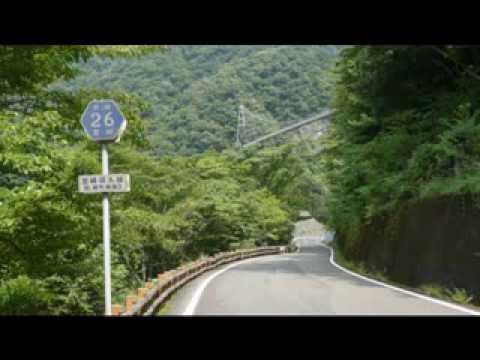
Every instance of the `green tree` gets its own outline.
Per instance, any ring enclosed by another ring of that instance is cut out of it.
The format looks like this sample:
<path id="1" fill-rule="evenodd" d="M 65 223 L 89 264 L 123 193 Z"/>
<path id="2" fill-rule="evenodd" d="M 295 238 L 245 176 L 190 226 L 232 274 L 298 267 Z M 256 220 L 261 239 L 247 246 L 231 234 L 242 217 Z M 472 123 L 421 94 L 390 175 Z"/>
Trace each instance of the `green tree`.
<path id="1" fill-rule="evenodd" d="M 329 189 L 327 199 L 330 224 L 353 240 L 359 228 L 380 216 L 392 216 L 402 205 L 428 197 L 448 193 L 475 193 L 478 176 L 476 169 L 480 154 L 477 148 L 479 114 L 478 110 L 480 86 L 476 74 L 480 72 L 480 53 L 477 46 L 355 46 L 342 50 L 336 71 L 337 83 L 335 93 L 334 106 L 339 110 L 332 120 L 332 126 L 327 136 L 322 139 L 326 145 L 321 158 L 321 170 Z"/>

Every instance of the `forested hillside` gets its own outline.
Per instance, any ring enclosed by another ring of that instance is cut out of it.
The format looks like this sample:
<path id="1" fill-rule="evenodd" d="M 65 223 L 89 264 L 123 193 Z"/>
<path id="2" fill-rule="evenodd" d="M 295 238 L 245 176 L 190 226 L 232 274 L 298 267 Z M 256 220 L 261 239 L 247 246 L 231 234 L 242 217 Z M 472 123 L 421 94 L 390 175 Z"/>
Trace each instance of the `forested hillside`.
<path id="1" fill-rule="evenodd" d="M 190 260 L 221 251 L 264 244 L 285 244 L 289 241 L 293 222 L 298 211 L 312 201 L 308 191 L 311 174 L 290 145 L 243 153 L 207 151 L 201 154 L 152 156 L 146 130 L 148 105 L 145 100 L 154 101 L 156 88 L 162 95 L 150 112 L 150 121 L 154 122 L 156 114 L 168 113 L 162 126 L 168 127 L 183 116 L 174 113 L 174 108 L 186 100 L 185 108 L 198 115 L 203 108 L 195 102 L 196 88 L 188 83 L 192 80 L 199 87 L 220 80 L 218 68 L 226 69 L 225 61 L 233 57 L 240 63 L 251 53 L 266 57 L 255 47 L 196 50 L 190 47 L 171 51 L 181 51 L 185 64 L 195 58 L 202 66 L 182 67 L 160 47 L 126 46 L 118 47 L 50 46 L 0 46 L 0 92 L 0 314 L 101 314 L 103 310 L 103 263 L 100 196 L 80 194 L 77 189 L 77 175 L 100 173 L 99 147 L 86 137 L 79 120 L 86 105 L 91 99 L 112 98 L 119 104 L 129 123 L 121 143 L 110 145 L 110 168 L 112 172 L 129 173 L 132 178 L 132 192 L 111 195 L 112 255 L 112 301 L 120 301 L 147 279 Z M 164 86 L 145 88 L 146 94 L 132 94 L 133 89 L 100 90 L 85 86 L 110 66 L 129 68 L 118 75 L 124 81 L 131 79 L 133 85 L 140 76 L 134 69 L 135 62 L 152 65 L 151 74 L 164 73 L 164 82 L 172 81 L 170 90 L 179 96 L 166 94 Z M 79 70 L 79 62 L 90 60 L 84 67 L 97 68 L 98 73 L 89 75 L 92 79 L 72 93 L 59 86 L 60 81 L 73 81 Z M 174 128 L 181 144 L 180 148 L 194 152 L 207 149 L 199 142 L 200 133 L 191 138 Z M 212 112 L 209 122 L 223 131 L 215 134 L 228 147 L 222 122 L 227 123 L 226 118 Z M 216 86 L 210 85 L 208 92 L 202 95 L 213 112 L 214 106 L 207 101 L 217 101 L 218 106 L 229 100 L 209 98 Z M 180 78 L 182 71 L 186 73 L 183 84 L 172 79 Z M 164 102 L 171 101 L 171 108 L 163 109 Z M 168 69 L 176 66 L 184 70 L 176 72 Z M 210 73 L 215 75 L 209 80 L 201 80 Z M 164 150 L 162 143 L 157 142 L 157 149 Z M 151 141 L 162 137 L 159 131 Z M 193 133 L 194 121 L 189 128 Z"/>
<path id="2" fill-rule="evenodd" d="M 478 207 L 480 148 L 480 50 L 474 46 L 356 46 L 342 51 L 337 69 L 338 81 L 336 86 L 334 105 L 340 111 L 334 116 L 328 135 L 322 139 L 326 147 L 319 159 L 321 179 L 330 189 L 326 198 L 329 225 L 338 231 L 340 243 L 348 256 L 373 266 L 397 279 L 417 286 L 425 281 L 438 282 L 450 287 L 461 285 L 478 291 L 478 261 L 475 254 L 479 247 L 478 232 L 470 220 Z"/>
<path id="3" fill-rule="evenodd" d="M 337 248 L 347 261 L 355 261 L 400 283 L 416 286 L 435 281 L 452 290 L 460 286 L 480 295 L 480 232 L 477 225 L 480 208 L 480 49 L 473 46 L 351 46 L 339 52 L 337 46 L 249 46 L 150 46 L 0 46 L 0 314 L 101 314 L 103 310 L 103 270 L 100 196 L 80 194 L 77 190 L 77 175 L 100 173 L 99 147 L 86 137 L 79 120 L 86 105 L 91 99 L 114 98 L 129 121 L 122 142 L 110 145 L 110 171 L 132 175 L 132 191 L 111 196 L 113 301 L 119 301 L 154 275 L 194 259 L 232 249 L 288 243 L 299 210 L 308 210 L 337 233 Z M 239 104 L 264 117 L 251 125 L 270 131 L 330 107 L 337 110 L 326 133 L 316 140 L 316 150 L 309 153 L 307 141 L 243 149 L 233 148 Z M 453 290 L 461 301 L 468 299 L 464 293 Z"/>
<path id="4" fill-rule="evenodd" d="M 93 58 L 80 66 L 81 75 L 67 82 L 57 86 L 71 90 L 83 88 L 123 91 L 138 95 L 152 106 L 142 115 L 149 120 L 148 135 L 155 154 L 177 153 L 190 154 L 209 150 L 222 150 L 234 144 L 239 105 L 243 104 L 251 110 L 264 116 L 265 120 L 261 123 L 251 125 L 273 130 L 282 124 L 319 112 L 327 106 L 332 83 L 330 73 L 338 48 L 334 46 L 172 46 L 168 52 L 151 54 L 139 59 L 117 59 Z"/>
<path id="5" fill-rule="evenodd" d="M 430 47 L 408 47 L 358 46 L 343 51 L 337 71 L 339 78 L 336 89 L 335 105 L 340 111 L 333 119 L 328 138 L 329 156 L 323 156 L 331 190 L 337 195 L 331 198 L 332 219 L 335 219 L 335 227 L 347 231 L 354 229 L 351 225 L 367 221 L 378 215 L 392 212 L 407 200 L 417 200 L 442 194 L 478 193 L 478 163 L 480 154 L 479 147 L 478 110 L 480 85 L 476 73 L 480 56 L 476 47 L 463 47 L 450 49 Z"/>

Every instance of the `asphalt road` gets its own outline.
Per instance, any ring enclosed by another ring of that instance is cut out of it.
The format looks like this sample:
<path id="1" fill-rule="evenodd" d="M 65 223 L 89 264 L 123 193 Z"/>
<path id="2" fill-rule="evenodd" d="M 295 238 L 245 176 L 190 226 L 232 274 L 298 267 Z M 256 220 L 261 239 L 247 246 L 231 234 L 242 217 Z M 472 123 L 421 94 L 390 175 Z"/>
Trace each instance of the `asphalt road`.
<path id="1" fill-rule="evenodd" d="M 472 315 L 468 310 L 462 311 L 460 307 L 446 305 L 386 287 L 350 274 L 335 266 L 330 261 L 330 249 L 320 246 L 323 242 L 322 237 L 317 238 L 307 238 L 297 242 L 301 248 L 299 252 L 280 255 L 265 256 L 227 265 L 209 272 L 196 279 L 177 292 L 167 305 L 164 315 Z"/>

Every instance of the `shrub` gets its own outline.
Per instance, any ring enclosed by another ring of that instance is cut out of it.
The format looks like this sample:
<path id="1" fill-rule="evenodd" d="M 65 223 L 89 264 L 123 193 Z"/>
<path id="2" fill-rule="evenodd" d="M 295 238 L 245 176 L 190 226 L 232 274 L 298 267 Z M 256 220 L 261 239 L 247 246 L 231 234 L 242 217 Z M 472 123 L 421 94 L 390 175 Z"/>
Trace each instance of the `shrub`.
<path id="1" fill-rule="evenodd" d="M 445 296 L 442 289 L 439 285 L 431 284 L 425 284 L 420 287 L 420 290 L 426 294 L 427 295 L 432 297 L 441 299 L 445 298 Z"/>
<path id="2" fill-rule="evenodd" d="M 0 286 L 0 315 L 44 315 L 49 313 L 49 307 L 51 299 L 51 295 L 46 291 L 41 281 L 32 279 L 26 276 L 19 276 L 19 277 L 5 281 Z"/>
<path id="3" fill-rule="evenodd" d="M 473 300 L 473 297 L 468 295 L 467 291 L 464 289 L 459 289 L 455 288 L 454 290 L 447 290 L 447 292 L 450 298 L 455 302 L 466 305 L 470 304 Z"/>

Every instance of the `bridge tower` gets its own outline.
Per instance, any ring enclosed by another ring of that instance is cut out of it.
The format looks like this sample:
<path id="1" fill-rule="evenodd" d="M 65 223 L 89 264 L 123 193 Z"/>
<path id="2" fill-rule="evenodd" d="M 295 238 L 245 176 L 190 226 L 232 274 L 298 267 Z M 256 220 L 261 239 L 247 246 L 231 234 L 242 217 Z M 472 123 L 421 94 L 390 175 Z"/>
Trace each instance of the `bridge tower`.
<path id="1" fill-rule="evenodd" d="M 246 126 L 245 111 L 244 105 L 240 104 L 239 108 L 239 112 L 237 125 L 236 138 L 236 144 L 237 148 L 242 146 L 241 139 L 241 132 L 242 128 L 244 130 Z"/>

